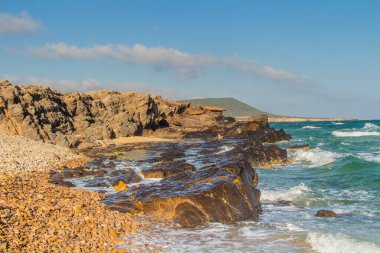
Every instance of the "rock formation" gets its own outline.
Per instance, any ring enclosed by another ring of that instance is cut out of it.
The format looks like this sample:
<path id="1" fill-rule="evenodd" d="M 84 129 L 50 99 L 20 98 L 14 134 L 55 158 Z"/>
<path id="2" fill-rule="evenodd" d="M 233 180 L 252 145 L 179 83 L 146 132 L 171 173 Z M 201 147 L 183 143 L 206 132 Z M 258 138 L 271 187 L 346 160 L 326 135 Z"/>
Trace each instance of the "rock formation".
<path id="1" fill-rule="evenodd" d="M 219 155 L 210 156 L 215 161 L 214 165 L 207 166 L 197 169 L 183 162 L 177 161 L 169 161 L 160 163 L 142 172 L 151 177 L 164 177 L 160 182 L 133 186 L 126 191 L 122 191 L 108 196 L 104 201 L 110 208 L 121 211 L 146 214 L 174 221 L 184 227 L 193 227 L 201 225 L 207 222 L 233 222 L 251 218 L 255 219 L 262 211 L 260 201 L 260 192 L 257 188 L 258 178 L 255 168 L 277 162 L 286 162 L 287 158 L 286 150 L 281 149 L 273 145 L 263 146 L 259 139 L 242 142 L 237 148 Z M 173 173 L 168 175 L 167 172 Z"/>
<path id="2" fill-rule="evenodd" d="M 198 127 L 216 125 L 216 119 L 221 116 L 221 111 L 214 108 L 208 110 L 198 106 L 193 106 L 189 104 L 173 102 L 154 95 L 133 93 L 122 93 L 109 90 L 84 93 L 73 93 L 63 94 L 46 87 L 32 85 L 26 86 L 15 86 L 3 80 L 0 84 L 0 129 L 15 135 L 20 135 L 34 140 L 38 140 L 72 148 L 77 147 L 83 148 L 93 146 L 97 140 L 131 136 L 142 135 L 145 131 L 172 126 L 182 126 L 182 119 L 186 118 L 190 128 L 194 126 Z M 196 115 L 191 112 L 198 111 Z"/>
<path id="3" fill-rule="evenodd" d="M 174 221 L 185 227 L 194 227 L 209 222 L 232 222 L 256 217 L 261 213 L 260 192 L 257 188 L 258 178 L 256 167 L 262 167 L 275 163 L 283 163 L 287 161 L 287 152 L 273 144 L 278 141 L 289 140 L 290 136 L 282 130 L 277 130 L 269 126 L 267 115 L 252 116 L 247 122 L 237 122 L 234 118 L 222 116 L 223 108 L 194 106 L 188 103 L 172 102 L 155 95 L 109 91 L 63 94 L 46 87 L 36 86 L 15 86 L 6 81 L 0 83 L 0 128 L 9 133 L 73 148 L 82 148 L 93 147 L 99 140 L 112 138 L 155 133 L 169 135 L 175 133 L 184 137 L 184 143 L 146 144 L 145 149 L 158 149 L 160 156 L 155 158 L 149 158 L 152 166 L 143 169 L 139 174 L 125 163 L 127 150 L 132 148 L 126 146 L 110 147 L 96 151 L 92 149 L 89 154 L 97 158 L 84 167 L 74 170 L 52 171 L 51 182 L 67 186 L 74 185 L 64 179 L 91 176 L 84 187 L 114 187 L 117 193 L 109 195 L 104 201 L 110 208 L 122 211 L 139 212 Z M 197 166 L 188 162 L 186 152 L 192 149 L 200 151 Z M 151 183 L 140 183 L 145 178 L 164 178 L 159 181 Z M 220 149 L 235 142 L 231 150 Z M 160 150 L 165 145 L 166 150 Z M 197 138 L 198 142 L 191 138 Z"/>

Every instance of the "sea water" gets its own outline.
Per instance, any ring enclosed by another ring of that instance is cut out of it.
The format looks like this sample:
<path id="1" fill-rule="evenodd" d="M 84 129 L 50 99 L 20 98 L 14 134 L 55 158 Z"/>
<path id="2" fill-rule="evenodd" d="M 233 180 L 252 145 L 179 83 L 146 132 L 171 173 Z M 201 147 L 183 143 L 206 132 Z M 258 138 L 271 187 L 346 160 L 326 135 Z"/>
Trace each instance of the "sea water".
<path id="1" fill-rule="evenodd" d="M 261 200 L 264 212 L 257 221 L 249 220 L 232 224 L 224 224 L 212 223 L 200 228 L 192 229 L 167 230 L 163 235 L 171 240 L 170 245 L 164 246 L 164 251 L 173 252 L 299 252 L 342 253 L 349 252 L 362 253 L 380 252 L 380 121 L 347 121 L 337 122 L 271 123 L 274 128 L 282 128 L 293 137 L 291 141 L 278 144 L 284 148 L 299 145 L 308 145 L 310 150 L 289 151 L 290 164 L 259 170 L 259 187 L 262 191 Z M 338 215 L 333 218 L 319 218 L 314 215 L 320 209 L 332 210 Z"/>

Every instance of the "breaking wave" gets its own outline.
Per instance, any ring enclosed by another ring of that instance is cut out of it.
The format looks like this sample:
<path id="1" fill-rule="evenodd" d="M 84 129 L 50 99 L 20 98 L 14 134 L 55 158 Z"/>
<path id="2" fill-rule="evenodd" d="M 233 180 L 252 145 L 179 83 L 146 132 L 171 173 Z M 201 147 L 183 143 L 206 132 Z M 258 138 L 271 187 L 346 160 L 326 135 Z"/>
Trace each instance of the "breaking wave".
<path id="1" fill-rule="evenodd" d="M 335 252 L 344 253 L 376 253 L 380 252 L 380 247 L 370 242 L 360 241 L 343 234 L 325 234 L 314 232 L 309 232 L 306 241 L 311 245 L 312 249 L 320 253 L 331 253 Z"/>
<path id="2" fill-rule="evenodd" d="M 372 123 L 365 123 L 364 127 L 362 128 L 364 129 L 368 129 L 373 130 L 380 129 L 380 127 Z"/>
<path id="3" fill-rule="evenodd" d="M 371 132 L 357 131 L 349 132 L 337 131 L 333 131 L 332 134 L 333 136 L 338 137 L 356 137 L 373 136 L 380 136 L 380 132 Z"/>
<path id="4" fill-rule="evenodd" d="M 380 136 L 380 132 L 377 131 L 375 131 L 380 129 L 380 127 L 374 124 L 370 123 L 365 123 L 364 127 L 359 130 L 357 129 L 352 129 L 352 131 L 333 131 L 332 134 L 333 136 L 338 137 L 355 137 L 374 136 Z"/>
<path id="5" fill-rule="evenodd" d="M 281 201 L 294 201 L 298 199 L 301 196 L 310 192 L 311 192 L 311 190 L 307 185 L 303 184 L 299 184 L 299 185 L 293 187 L 287 190 L 270 190 L 262 189 L 261 192 L 261 198 L 260 198 L 263 203 L 268 203 Z"/>
<path id="6" fill-rule="evenodd" d="M 332 122 L 332 124 L 337 125 L 343 125 L 345 123 L 341 122 Z"/>
<path id="7" fill-rule="evenodd" d="M 330 164 L 334 162 L 339 158 L 341 157 L 341 155 L 337 153 L 332 152 L 323 150 L 319 148 L 314 148 L 316 149 L 306 150 L 298 150 L 296 151 L 292 154 L 291 155 L 296 163 L 305 163 L 311 168 L 324 166 L 325 165 Z"/>
<path id="8" fill-rule="evenodd" d="M 370 162 L 380 163 L 380 153 L 370 154 L 372 153 L 362 153 L 358 154 L 359 158 Z"/>
<path id="9" fill-rule="evenodd" d="M 318 129 L 322 127 L 312 126 L 305 126 L 301 128 L 306 129 Z"/>

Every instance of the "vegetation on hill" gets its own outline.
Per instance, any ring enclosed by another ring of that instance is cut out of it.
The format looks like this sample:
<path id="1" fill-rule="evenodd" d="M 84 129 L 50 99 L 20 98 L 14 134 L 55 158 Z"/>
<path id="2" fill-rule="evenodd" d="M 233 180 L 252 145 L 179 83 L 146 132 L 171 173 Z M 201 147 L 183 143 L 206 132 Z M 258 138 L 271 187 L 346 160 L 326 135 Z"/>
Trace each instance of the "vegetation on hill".
<path id="1" fill-rule="evenodd" d="M 222 113 L 226 116 L 239 117 L 255 115 L 260 114 L 266 114 L 270 117 L 281 117 L 281 116 L 265 112 L 251 106 L 236 99 L 232 98 L 206 98 L 202 99 L 197 99 L 183 100 L 179 102 L 190 102 L 193 104 L 205 106 L 213 106 L 222 107 L 226 109 L 226 111 Z"/>

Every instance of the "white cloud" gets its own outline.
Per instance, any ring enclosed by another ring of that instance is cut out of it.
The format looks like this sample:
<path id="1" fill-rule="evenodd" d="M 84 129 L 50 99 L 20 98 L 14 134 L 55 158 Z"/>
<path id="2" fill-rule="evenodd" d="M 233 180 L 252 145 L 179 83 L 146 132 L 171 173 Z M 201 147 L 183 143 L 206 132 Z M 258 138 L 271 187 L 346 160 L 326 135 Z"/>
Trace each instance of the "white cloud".
<path id="1" fill-rule="evenodd" d="M 192 78 L 200 76 L 210 69 L 226 69 L 231 71 L 247 73 L 256 76 L 278 81 L 284 81 L 296 82 L 308 80 L 305 76 L 297 75 L 282 69 L 278 69 L 273 67 L 264 65 L 255 60 L 245 59 L 238 57 L 219 57 L 208 54 L 194 54 L 183 52 L 177 49 L 162 47 L 147 47 L 141 44 L 136 44 L 132 46 L 117 44 L 96 45 L 89 47 L 80 47 L 63 43 L 51 44 L 48 43 L 39 48 L 30 48 L 27 53 L 36 57 L 57 59 L 58 58 L 70 58 L 84 60 L 92 60 L 102 58 L 109 58 L 125 64 L 134 64 L 147 65 L 157 69 L 166 69 L 173 70 L 182 77 L 187 78 Z"/>
<path id="2" fill-rule="evenodd" d="M 15 33 L 31 33 L 37 31 L 41 27 L 39 23 L 34 20 L 33 19 L 30 14 L 24 11 L 16 15 L 14 15 L 2 12 L 0 14 L 0 34 Z"/>
<path id="3" fill-rule="evenodd" d="M 35 77 L 35 76 L 22 77 L 10 75 L 3 75 L 1 79 L 9 80 L 12 84 L 19 85 L 38 85 L 47 86 L 55 89 L 61 92 L 89 92 L 87 91 L 110 89 L 122 92 L 129 92 L 129 91 L 141 93 L 148 93 L 162 96 L 163 97 L 174 100 L 178 100 L 188 98 L 188 94 L 183 93 L 175 89 L 168 88 L 164 88 L 156 86 L 144 84 L 134 83 L 128 83 L 112 81 L 106 82 L 102 82 L 95 79 L 85 79 L 80 81 L 64 79 L 56 79 Z"/>

